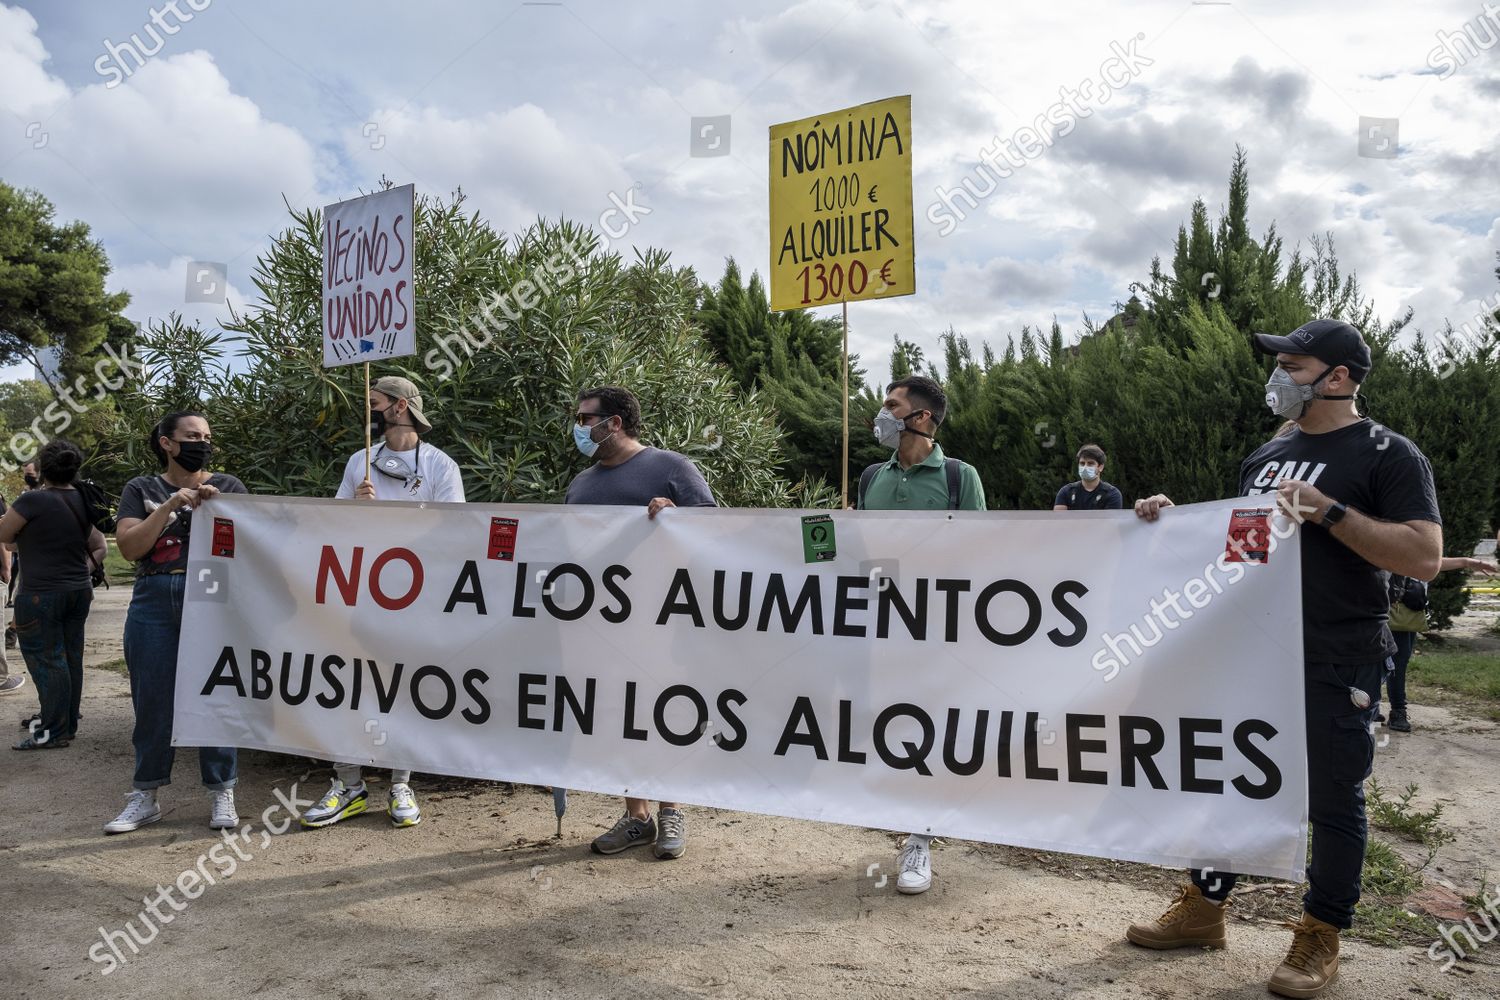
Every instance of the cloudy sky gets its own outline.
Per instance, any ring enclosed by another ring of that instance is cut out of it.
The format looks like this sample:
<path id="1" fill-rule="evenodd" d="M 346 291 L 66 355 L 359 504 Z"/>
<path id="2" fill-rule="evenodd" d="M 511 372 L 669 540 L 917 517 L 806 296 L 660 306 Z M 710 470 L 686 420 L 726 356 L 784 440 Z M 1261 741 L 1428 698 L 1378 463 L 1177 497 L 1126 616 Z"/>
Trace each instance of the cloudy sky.
<path id="1" fill-rule="evenodd" d="M 1059 321 L 1075 337 L 1085 314 L 1102 321 L 1170 244 L 1196 196 L 1218 213 L 1236 143 L 1250 152 L 1253 233 L 1274 221 L 1289 242 L 1327 231 L 1385 317 L 1411 307 L 1428 330 L 1475 316 L 1500 290 L 1493 277 L 1500 221 L 1500 10 L 1467 0 L 1415 4 L 1378 0 L 1324 13 L 1303 2 L 1001 4 L 990 2 L 572 2 L 295 3 L 290 0 L 177 0 L 172 8 L 112 0 L 0 3 L 0 180 L 42 190 L 65 217 L 87 220 L 115 264 L 110 287 L 131 292 L 130 318 L 142 322 L 174 310 L 212 326 L 226 306 L 186 302 L 188 261 L 225 262 L 230 305 L 253 303 L 252 266 L 292 206 L 325 205 L 371 188 L 382 175 L 442 196 L 459 187 L 500 230 L 514 232 L 539 215 L 594 221 L 630 189 L 648 210 L 621 242 L 662 247 L 712 281 L 729 256 L 764 274 L 768 266 L 767 126 L 884 97 L 912 94 L 918 294 L 851 306 L 852 345 L 883 375 L 893 333 L 932 349 L 947 326 L 999 345 L 1024 325 Z M 693 118 L 729 115 L 728 129 L 712 156 L 692 155 Z M 999 138 L 1014 151 L 1002 178 L 980 158 Z M 1050 113 L 1056 127 L 1042 144 L 1019 130 Z M 984 197 L 939 199 L 965 184 Z"/>

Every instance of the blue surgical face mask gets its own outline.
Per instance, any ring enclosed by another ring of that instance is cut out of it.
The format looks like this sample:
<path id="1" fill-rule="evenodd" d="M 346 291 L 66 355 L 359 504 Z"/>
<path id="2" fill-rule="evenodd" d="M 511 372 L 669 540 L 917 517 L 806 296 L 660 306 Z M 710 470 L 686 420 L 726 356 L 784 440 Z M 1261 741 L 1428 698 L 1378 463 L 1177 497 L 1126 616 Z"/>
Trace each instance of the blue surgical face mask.
<path id="1" fill-rule="evenodd" d="M 603 442 L 593 440 L 591 436 L 591 427 L 580 425 L 575 423 L 573 427 L 573 436 L 574 442 L 578 449 L 584 456 L 592 458 Z M 611 432 L 604 440 L 608 440 L 615 432 Z"/>
<path id="2" fill-rule="evenodd" d="M 1092 480 L 1098 477 L 1099 471 L 1097 467 L 1089 465 L 1080 465 L 1078 471 L 1082 480 Z"/>
<path id="3" fill-rule="evenodd" d="M 599 446 L 598 442 L 593 441 L 591 437 L 591 428 L 575 424 L 572 431 L 574 442 L 579 451 L 586 457 L 593 457 Z"/>

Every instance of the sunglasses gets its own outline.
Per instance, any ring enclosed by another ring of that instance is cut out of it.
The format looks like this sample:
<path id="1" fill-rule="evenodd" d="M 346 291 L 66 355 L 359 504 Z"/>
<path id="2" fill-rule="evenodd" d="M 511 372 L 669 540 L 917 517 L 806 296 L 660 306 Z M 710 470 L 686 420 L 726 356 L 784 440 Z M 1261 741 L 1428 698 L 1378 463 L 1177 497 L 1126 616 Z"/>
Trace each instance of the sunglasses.
<path id="1" fill-rule="evenodd" d="M 589 426 L 589 420 L 593 419 L 597 420 L 602 419 L 607 419 L 617 414 L 597 413 L 587 413 L 579 412 L 575 414 L 575 421 L 578 426 Z"/>

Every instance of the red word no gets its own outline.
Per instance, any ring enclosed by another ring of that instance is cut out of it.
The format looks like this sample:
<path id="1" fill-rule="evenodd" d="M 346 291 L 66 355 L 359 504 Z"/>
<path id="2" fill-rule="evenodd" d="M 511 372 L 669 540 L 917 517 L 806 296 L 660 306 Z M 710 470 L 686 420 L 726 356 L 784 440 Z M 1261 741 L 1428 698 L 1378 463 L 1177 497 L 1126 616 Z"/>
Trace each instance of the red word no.
<path id="1" fill-rule="evenodd" d="M 412 604 L 420 593 L 424 577 L 423 567 L 417 555 L 407 548 L 398 547 L 382 551 L 370 565 L 367 583 L 370 595 L 379 606 L 390 611 L 402 610 Z M 357 600 L 364 552 L 363 546 L 353 547 L 351 563 L 346 570 L 333 546 L 325 545 L 321 554 L 316 586 L 316 603 L 324 605 L 330 577 L 347 606 L 354 606 Z M 400 560 L 406 563 L 411 572 L 411 581 L 406 593 L 393 597 L 383 589 L 381 581 L 384 568 L 394 560 Z"/>

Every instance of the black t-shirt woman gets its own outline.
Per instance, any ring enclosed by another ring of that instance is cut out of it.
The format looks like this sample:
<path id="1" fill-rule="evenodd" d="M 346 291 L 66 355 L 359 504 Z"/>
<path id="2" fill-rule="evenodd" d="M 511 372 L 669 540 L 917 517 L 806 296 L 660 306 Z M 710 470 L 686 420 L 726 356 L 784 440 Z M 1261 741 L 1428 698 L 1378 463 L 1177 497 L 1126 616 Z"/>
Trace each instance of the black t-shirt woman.
<path id="1" fill-rule="evenodd" d="M 41 448 L 37 459 L 42 485 L 19 496 L 0 520 L 0 543 L 17 545 L 27 570 L 14 601 L 18 644 L 37 688 L 41 710 L 28 721 L 28 734 L 13 746 L 17 751 L 66 748 L 77 733 L 83 681 L 84 630 L 92 600 L 92 567 L 102 566 L 106 550 L 102 533 L 88 521 L 87 508 L 74 484 L 82 464 L 82 455 L 76 444 L 56 438 Z"/>
<path id="2" fill-rule="evenodd" d="M 205 470 L 213 452 L 210 427 L 202 413 L 182 412 L 167 414 L 154 429 L 149 443 L 164 471 L 131 480 L 122 492 L 116 537 L 122 555 L 136 562 L 136 579 L 125 626 L 124 644 L 134 710 L 135 775 L 124 811 L 104 827 L 106 833 L 124 833 L 160 819 L 156 789 L 170 783 L 175 752 L 171 742 L 179 635 L 186 584 L 188 542 L 194 509 L 224 492 L 248 492 L 237 478 Z M 200 777 L 211 795 L 211 829 L 237 828 L 233 789 L 237 779 L 236 749 L 231 747 L 199 747 Z"/>

